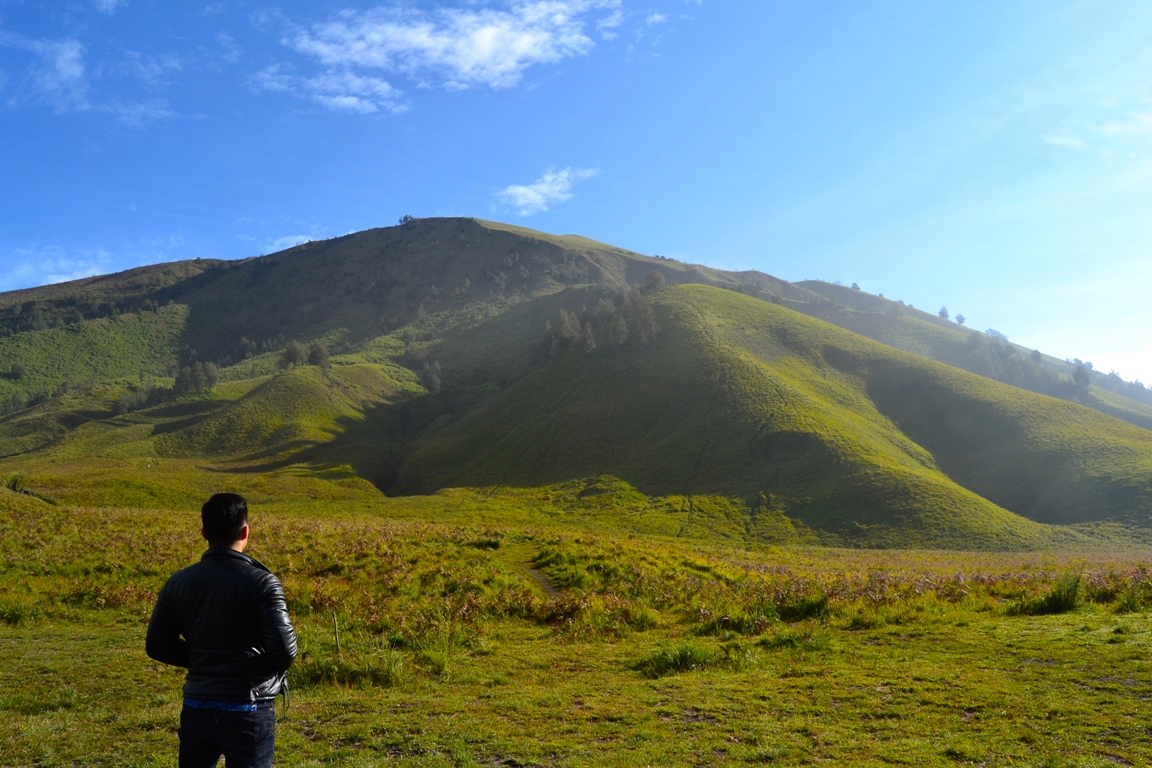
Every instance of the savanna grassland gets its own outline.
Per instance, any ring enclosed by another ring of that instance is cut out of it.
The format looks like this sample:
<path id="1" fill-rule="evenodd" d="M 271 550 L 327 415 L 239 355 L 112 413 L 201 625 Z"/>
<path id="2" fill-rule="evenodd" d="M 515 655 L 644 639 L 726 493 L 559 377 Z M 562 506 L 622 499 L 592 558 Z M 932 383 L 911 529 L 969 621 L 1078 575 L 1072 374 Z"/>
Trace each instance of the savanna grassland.
<path id="1" fill-rule="evenodd" d="M 1149 735 L 1152 569 L 1141 554 L 1089 556 L 746 547 L 657 536 L 595 533 L 591 512 L 582 527 L 465 525 L 452 520 L 464 491 L 427 498 L 376 503 L 283 504 L 253 509 L 253 554 L 281 574 L 303 649 L 291 672 L 292 698 L 279 723 L 279 765 L 805 765 L 1140 765 L 1152 758 Z M 174 765 L 181 672 L 146 659 L 142 639 L 154 595 L 169 573 L 199 557 L 195 513 L 138 509 L 59 507 L 2 490 L 0 533 L 0 763 L 7 765 Z M 524 500 L 511 496 L 482 502 L 514 518 Z"/>
<path id="2" fill-rule="evenodd" d="M 198 506 L 216 491 L 241 492 L 253 507 L 251 553 L 281 576 L 302 643 L 279 730 L 279 765 L 515 766 L 906 765 L 1112 766 L 1152 763 L 1152 431 L 1152 397 L 1142 385 L 1111 381 L 860 290 L 723 271 L 473 219 L 427 219 L 234 262 L 197 260 L 0 295 L 0 766 L 174 765 L 182 673 L 146 659 L 142 640 L 154 597 L 168 575 L 199 557 Z"/>

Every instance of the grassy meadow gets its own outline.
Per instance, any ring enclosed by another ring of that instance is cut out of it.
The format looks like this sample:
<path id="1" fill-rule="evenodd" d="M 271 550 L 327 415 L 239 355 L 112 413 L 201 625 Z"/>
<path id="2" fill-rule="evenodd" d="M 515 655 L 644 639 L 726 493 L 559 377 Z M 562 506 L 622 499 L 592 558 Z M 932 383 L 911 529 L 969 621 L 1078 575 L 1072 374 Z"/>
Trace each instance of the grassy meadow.
<path id="1" fill-rule="evenodd" d="M 1013 554 L 754 546 L 618 531 L 590 506 L 580 519 L 543 518 L 538 496 L 459 491 L 410 499 L 254 505 L 251 553 L 276 570 L 284 583 L 303 649 L 291 672 L 292 704 L 281 707 L 278 765 L 546 766 L 733 765 L 755 764 L 1104 766 L 1146 764 L 1152 757 L 1148 726 L 1152 710 L 1152 568 L 1142 554 Z M 195 511 L 53 505 L 4 489 L 0 504 L 0 765 L 174 765 L 181 671 L 153 663 L 143 654 L 143 636 L 153 597 L 168 575 L 200 555 Z M 485 510 L 489 525 L 460 523 L 467 506 Z"/>

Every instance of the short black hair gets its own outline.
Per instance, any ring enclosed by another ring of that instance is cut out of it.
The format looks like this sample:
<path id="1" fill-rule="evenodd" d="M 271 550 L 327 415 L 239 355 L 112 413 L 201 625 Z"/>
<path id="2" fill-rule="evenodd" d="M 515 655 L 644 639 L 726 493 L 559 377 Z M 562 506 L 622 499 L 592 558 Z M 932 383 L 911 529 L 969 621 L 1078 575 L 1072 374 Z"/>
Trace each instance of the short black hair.
<path id="1" fill-rule="evenodd" d="M 202 507 L 201 513 L 204 536 L 210 543 L 229 544 L 240 540 L 241 531 L 248 521 L 247 501 L 241 496 L 233 493 L 219 493 L 212 496 Z"/>

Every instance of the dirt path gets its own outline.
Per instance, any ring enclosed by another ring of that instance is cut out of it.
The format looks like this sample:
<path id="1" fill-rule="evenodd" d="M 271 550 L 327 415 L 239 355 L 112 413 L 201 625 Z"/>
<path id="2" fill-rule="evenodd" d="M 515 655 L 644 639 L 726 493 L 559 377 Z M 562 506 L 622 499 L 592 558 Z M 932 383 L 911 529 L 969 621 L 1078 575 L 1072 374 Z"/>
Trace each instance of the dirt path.
<path id="1" fill-rule="evenodd" d="M 504 543 L 496 554 L 496 559 L 508 566 L 510 570 L 518 571 L 526 575 L 537 586 L 539 591 L 551 598 L 559 597 L 559 592 L 542 572 L 534 566 L 534 559 L 537 553 L 537 546 L 530 542 Z"/>

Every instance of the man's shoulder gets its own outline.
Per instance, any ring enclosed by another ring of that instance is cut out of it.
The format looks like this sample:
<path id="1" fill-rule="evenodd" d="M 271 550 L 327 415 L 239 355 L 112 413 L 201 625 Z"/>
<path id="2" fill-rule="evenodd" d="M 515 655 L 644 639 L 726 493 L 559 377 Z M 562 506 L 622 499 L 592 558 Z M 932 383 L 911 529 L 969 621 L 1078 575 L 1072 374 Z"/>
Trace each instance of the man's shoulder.
<path id="1" fill-rule="evenodd" d="M 249 555 L 231 549 L 215 548 L 209 548 L 202 556 L 201 561 L 196 565 L 215 564 L 225 564 L 237 567 L 244 567 L 271 574 L 270 569 Z"/>
<path id="2" fill-rule="evenodd" d="M 280 583 L 273 573 L 264 565 L 250 556 L 232 550 L 210 549 L 203 554 L 201 560 L 178 571 L 169 578 L 166 587 L 174 588 L 191 583 L 201 583 L 222 579 L 240 579 L 258 584 Z"/>

